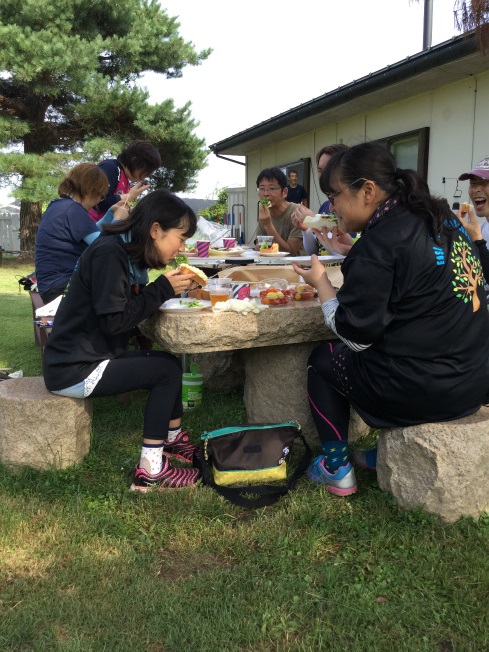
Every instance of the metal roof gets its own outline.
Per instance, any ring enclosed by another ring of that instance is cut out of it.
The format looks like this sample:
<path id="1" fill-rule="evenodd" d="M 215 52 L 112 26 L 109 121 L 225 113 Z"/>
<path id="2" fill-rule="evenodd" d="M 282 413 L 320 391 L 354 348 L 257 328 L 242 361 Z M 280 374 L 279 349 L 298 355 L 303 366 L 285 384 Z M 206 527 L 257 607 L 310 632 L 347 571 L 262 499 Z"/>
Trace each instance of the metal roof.
<path id="1" fill-rule="evenodd" d="M 294 137 L 387 105 L 437 88 L 489 69 L 489 59 L 480 52 L 473 32 L 451 39 L 361 78 L 282 113 L 228 138 L 211 145 L 210 149 L 217 155 L 227 154 L 243 156 L 253 151 L 272 145 L 281 140 L 290 138 L 292 124 Z"/>

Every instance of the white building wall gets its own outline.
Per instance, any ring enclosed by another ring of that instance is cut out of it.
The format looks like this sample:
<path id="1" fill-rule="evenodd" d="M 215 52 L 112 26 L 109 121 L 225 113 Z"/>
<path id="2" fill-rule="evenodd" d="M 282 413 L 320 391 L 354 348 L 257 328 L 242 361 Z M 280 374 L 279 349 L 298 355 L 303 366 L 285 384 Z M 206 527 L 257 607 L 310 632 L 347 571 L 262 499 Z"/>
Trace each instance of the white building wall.
<path id="1" fill-rule="evenodd" d="M 351 119 L 324 126 L 301 136 L 282 141 L 276 145 L 252 152 L 247 156 L 246 179 L 246 201 L 247 207 L 246 234 L 247 242 L 251 239 L 256 228 L 257 214 L 256 177 L 262 169 L 307 157 L 311 158 L 310 200 L 312 209 L 316 211 L 325 199 L 318 187 L 314 154 L 324 145 L 341 141 L 350 146 L 369 140 L 384 138 L 426 127 L 430 127 L 428 182 L 432 192 L 445 197 L 450 203 L 467 199 L 468 182 L 459 182 L 458 189 L 462 191 L 462 196 L 454 199 L 458 176 L 462 173 L 468 171 L 480 160 L 489 154 L 489 71 L 451 84 L 447 84 L 431 92 L 421 94 L 400 102 L 387 105 L 379 109 L 360 114 Z"/>

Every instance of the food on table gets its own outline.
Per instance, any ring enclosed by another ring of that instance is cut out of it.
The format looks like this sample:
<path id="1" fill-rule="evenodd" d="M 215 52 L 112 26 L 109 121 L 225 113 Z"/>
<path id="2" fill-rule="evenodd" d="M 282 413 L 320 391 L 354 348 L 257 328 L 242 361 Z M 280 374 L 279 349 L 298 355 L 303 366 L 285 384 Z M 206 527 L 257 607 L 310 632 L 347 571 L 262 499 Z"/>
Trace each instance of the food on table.
<path id="1" fill-rule="evenodd" d="M 185 245 L 183 249 L 179 252 L 181 253 L 189 255 L 189 254 L 192 255 L 197 254 L 197 249 L 195 245 Z"/>
<path id="2" fill-rule="evenodd" d="M 179 266 L 180 273 L 184 274 L 188 274 L 192 273 L 195 281 L 202 286 L 207 285 L 208 279 L 206 275 L 203 271 L 196 267 L 188 264 L 184 263 Z"/>
<path id="3" fill-rule="evenodd" d="M 179 302 L 183 307 L 190 308 L 205 307 L 205 305 L 201 301 L 195 300 L 187 301 L 189 300 L 180 300 L 180 302 Z"/>
<path id="4" fill-rule="evenodd" d="M 290 302 L 291 294 L 289 290 L 271 287 L 264 290 L 260 291 L 260 296 L 262 304 L 267 305 L 273 306 L 282 305 L 286 305 Z"/>
<path id="5" fill-rule="evenodd" d="M 210 301 L 210 294 L 208 290 L 200 288 L 195 289 L 188 292 L 188 297 L 193 298 L 200 300 L 205 300 Z"/>
<path id="6" fill-rule="evenodd" d="M 316 289 L 312 286 L 308 284 L 299 284 L 295 285 L 289 286 L 288 290 L 290 293 L 291 299 L 297 300 L 297 301 L 314 299 L 318 294 Z"/>
<path id="7" fill-rule="evenodd" d="M 460 209 L 462 214 L 468 213 L 470 209 L 473 209 L 473 205 L 465 202 L 461 204 L 461 208 Z"/>
<path id="8" fill-rule="evenodd" d="M 333 213 L 331 214 L 317 214 L 313 216 L 306 216 L 303 222 L 303 225 L 312 228 L 320 229 L 324 227 L 331 229 L 338 224 L 338 217 Z"/>
<path id="9" fill-rule="evenodd" d="M 273 244 L 265 242 L 265 243 L 260 244 L 260 253 L 277 253 L 279 252 L 279 248 L 278 243 L 273 243 Z"/>
<path id="10" fill-rule="evenodd" d="M 269 208 L 271 207 L 271 203 L 269 199 L 265 197 L 260 200 L 261 205 L 267 208 Z"/>
<path id="11" fill-rule="evenodd" d="M 209 248 L 209 256 L 221 256 L 227 254 L 239 254 L 244 253 L 245 250 L 239 247 L 221 247 L 217 248 Z"/>

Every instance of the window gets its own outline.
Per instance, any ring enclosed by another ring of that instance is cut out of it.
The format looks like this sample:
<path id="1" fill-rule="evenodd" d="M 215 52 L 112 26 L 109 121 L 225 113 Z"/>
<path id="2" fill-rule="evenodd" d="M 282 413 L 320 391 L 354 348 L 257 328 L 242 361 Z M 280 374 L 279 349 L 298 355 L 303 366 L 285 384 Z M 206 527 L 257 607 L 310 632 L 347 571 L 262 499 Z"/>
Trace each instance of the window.
<path id="1" fill-rule="evenodd" d="M 297 161 L 284 164 L 278 166 L 285 174 L 288 180 L 288 174 L 293 170 L 297 171 L 298 178 L 297 182 L 304 187 L 308 195 L 309 201 L 310 203 L 310 180 L 311 158 L 302 158 Z"/>
<path id="2" fill-rule="evenodd" d="M 399 168 L 416 170 L 425 181 L 427 181 L 428 171 L 429 135 L 429 127 L 418 130 L 375 141 L 387 148 L 393 155 Z"/>

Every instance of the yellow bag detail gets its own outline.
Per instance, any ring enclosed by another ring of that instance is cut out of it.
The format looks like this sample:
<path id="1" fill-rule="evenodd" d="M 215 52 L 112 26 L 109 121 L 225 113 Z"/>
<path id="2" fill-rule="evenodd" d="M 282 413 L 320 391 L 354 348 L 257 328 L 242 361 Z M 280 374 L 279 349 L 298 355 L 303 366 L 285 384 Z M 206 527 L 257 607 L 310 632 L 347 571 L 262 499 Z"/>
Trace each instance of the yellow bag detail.
<path id="1" fill-rule="evenodd" d="M 285 480 L 287 476 L 286 467 L 285 461 L 278 466 L 266 469 L 221 471 L 213 467 L 213 474 L 214 482 L 219 485 L 225 486 L 237 483 L 250 483 L 254 484 L 272 481 Z"/>

